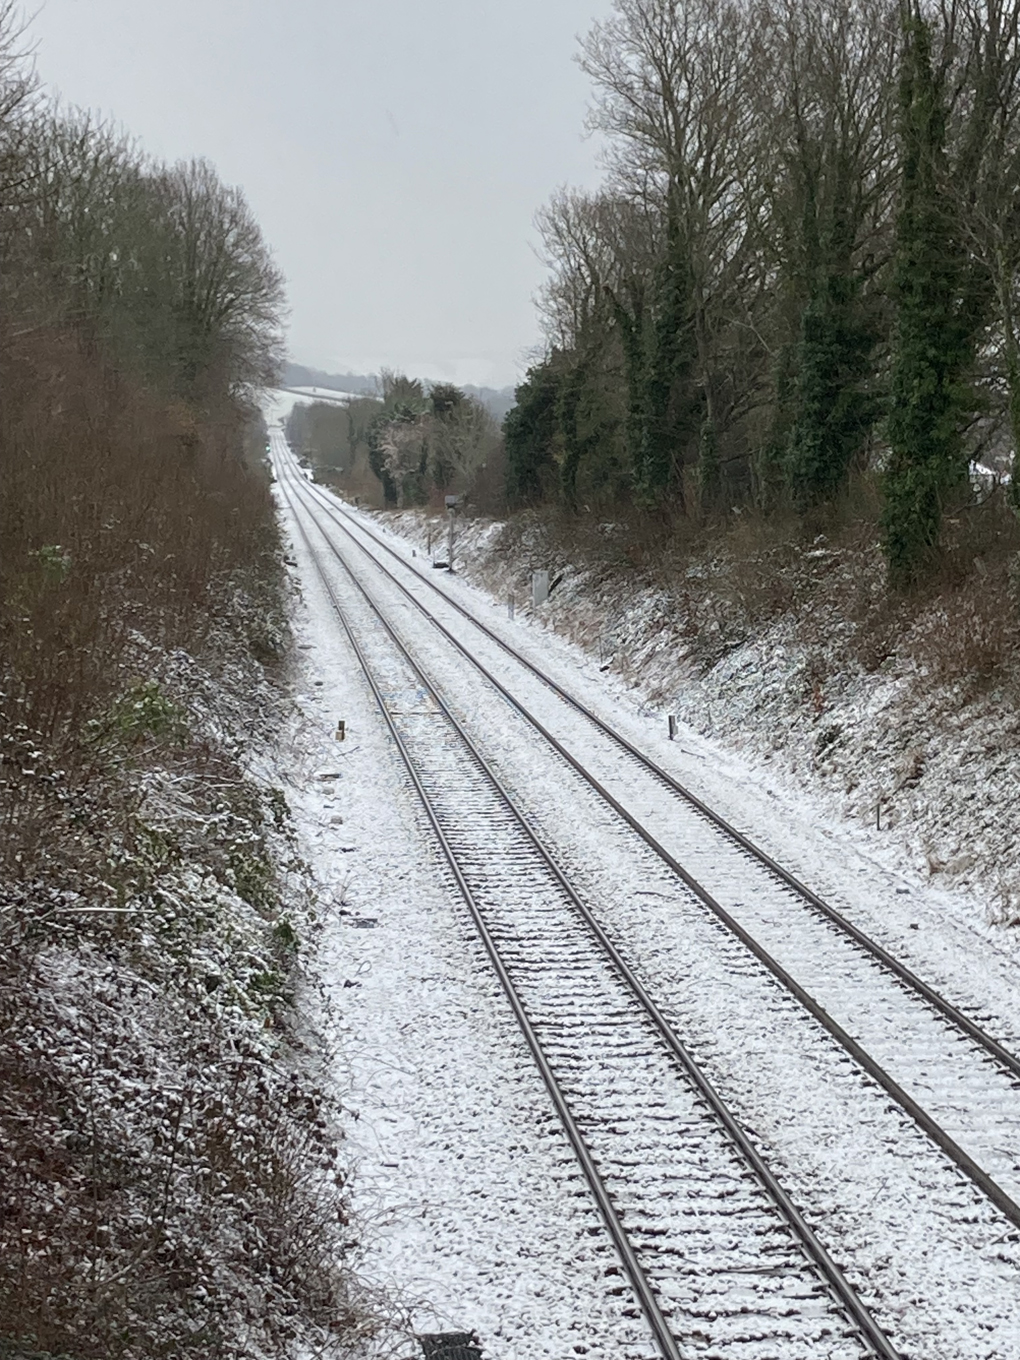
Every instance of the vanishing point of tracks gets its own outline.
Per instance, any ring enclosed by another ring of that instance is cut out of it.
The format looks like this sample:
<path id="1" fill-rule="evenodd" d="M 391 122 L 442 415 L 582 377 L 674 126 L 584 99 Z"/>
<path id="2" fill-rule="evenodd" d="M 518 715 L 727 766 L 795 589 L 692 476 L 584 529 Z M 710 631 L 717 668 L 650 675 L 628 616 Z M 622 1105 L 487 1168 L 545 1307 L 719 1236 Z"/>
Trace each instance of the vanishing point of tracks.
<path id="1" fill-rule="evenodd" d="M 543 845 L 507 790 L 339 552 L 316 525 L 357 590 L 341 604 L 324 571 L 321 576 L 357 654 L 594 1194 L 634 1292 L 663 1356 L 717 1354 L 784 1358 L 897 1353 L 705 1077 L 690 1052 Z M 920 1037 L 906 1035 L 907 1062 L 944 1063 L 932 1042 L 951 1034 L 950 1057 L 961 1069 L 964 1098 L 941 1069 L 934 1114 L 883 1066 L 882 1029 L 902 1028 L 902 1017 L 890 1010 L 865 1048 L 760 940 L 761 931 L 726 908 L 695 876 L 699 848 L 682 864 L 658 827 L 654 832 L 563 744 L 396 578 L 373 562 L 432 621 L 720 921 L 920 1127 L 1013 1225 L 1020 1223 L 1013 1185 L 1002 1187 L 1002 1169 L 972 1138 L 969 1152 L 956 1140 L 971 1129 L 941 1120 L 940 1092 L 958 1116 L 965 1106 L 979 1131 L 1000 1120 L 1001 1081 L 1010 1089 L 1020 1069 L 1014 1056 L 765 856 L 601 720 L 516 653 L 514 658 L 588 724 L 595 726 L 658 783 L 667 785 L 691 814 L 682 831 L 688 843 L 709 834 L 699 858 L 718 861 L 720 839 L 775 892 L 794 899 L 829 942 L 819 961 L 802 941 L 797 976 L 830 967 L 835 947 L 843 992 L 852 997 L 845 953 L 861 968 L 893 978 L 889 991 L 929 1021 Z M 330 501 L 302 483 L 303 514 L 325 509 L 363 553 L 367 551 Z M 441 592 L 442 600 L 506 652 L 509 646 Z M 298 530 L 314 560 L 318 555 L 293 506 Z M 989 1076 L 994 1096 L 981 1103 Z"/>

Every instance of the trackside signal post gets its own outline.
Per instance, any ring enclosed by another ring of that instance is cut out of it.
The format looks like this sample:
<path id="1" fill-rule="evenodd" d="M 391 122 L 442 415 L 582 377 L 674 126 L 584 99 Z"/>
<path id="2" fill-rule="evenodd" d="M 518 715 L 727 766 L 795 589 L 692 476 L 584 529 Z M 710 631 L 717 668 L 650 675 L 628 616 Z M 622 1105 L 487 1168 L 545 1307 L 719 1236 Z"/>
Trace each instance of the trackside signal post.
<path id="1" fill-rule="evenodd" d="M 445 495 L 445 504 L 448 516 L 448 540 L 447 563 L 449 572 L 454 571 L 454 548 L 455 518 L 460 505 L 461 497 L 457 495 Z"/>

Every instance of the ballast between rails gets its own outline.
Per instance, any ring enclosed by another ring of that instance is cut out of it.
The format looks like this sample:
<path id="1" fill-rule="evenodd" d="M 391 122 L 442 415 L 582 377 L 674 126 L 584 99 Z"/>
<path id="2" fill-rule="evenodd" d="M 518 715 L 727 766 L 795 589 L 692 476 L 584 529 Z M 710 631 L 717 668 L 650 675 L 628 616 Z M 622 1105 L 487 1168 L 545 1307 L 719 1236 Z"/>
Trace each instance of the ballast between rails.
<path id="1" fill-rule="evenodd" d="M 344 506 L 325 496 L 317 486 L 306 482 L 307 489 L 333 517 L 342 516 L 421 581 L 447 604 L 594 726 L 810 906 L 855 943 L 993 1057 L 1005 1069 L 1020 1079 L 1020 1057 L 1013 1053 L 966 1014 L 791 873 L 624 736 L 434 583 L 431 577 L 403 557 L 374 530 L 357 519 Z M 379 562 L 378 566 L 465 654 L 469 655 L 449 633 Z"/>
<path id="2" fill-rule="evenodd" d="M 324 541 L 463 742 L 473 758 L 544 862 L 626 985 L 782 1217 L 810 1263 L 858 1331 L 866 1347 L 882 1360 L 898 1360 L 899 1355 L 839 1268 L 643 986 L 556 864 L 496 774 L 324 531 L 316 524 Z M 321 567 L 303 525 L 295 513 L 294 520 L 360 664 L 495 969 L 595 1197 L 639 1301 L 663 1354 L 683 1360 L 604 1184 L 528 1018 L 420 778 L 336 594 Z M 293 502 L 285 487 L 283 493 L 293 511 Z"/>
<path id="3" fill-rule="evenodd" d="M 872 1056 L 785 969 L 586 768 L 392 573 L 375 558 L 369 559 L 487 680 L 676 875 L 869 1076 L 873 1078 L 928 1137 L 1015 1227 L 1020 1227 L 1020 1206 Z M 443 592 L 437 593 L 526 667 L 631 752 L 653 773 L 660 774 L 672 788 L 675 781 L 568 695 Z M 982 1046 L 998 1059 L 1000 1051 L 1009 1061 L 1003 1064 L 1012 1073 L 1019 1065 L 1015 1057 L 971 1022 L 958 1026 L 973 1039 L 972 1028 L 985 1037 Z M 368 551 L 336 516 L 336 508 L 317 493 L 314 498 L 363 554 Z M 918 979 L 913 989 L 926 1003 L 939 994 Z M 942 999 L 936 1010 L 955 1024 L 955 1008 Z M 855 941 L 860 933 L 830 907 L 824 912 L 839 919 Z M 433 582 L 401 559 L 387 544 L 379 544 L 433 588 Z M 756 852 L 768 868 L 772 863 L 763 852 Z M 876 959 L 880 947 L 869 941 Z M 343 561 L 332 543 L 329 549 Z M 377 536 L 365 530 L 369 537 L 378 542 Z M 744 839 L 732 828 L 734 838 Z M 892 970 L 901 981 L 900 969 Z"/>
<path id="4" fill-rule="evenodd" d="M 662 1355 L 668 1360 L 686 1360 L 660 1310 L 659 1305 L 591 1155 L 535 1033 L 442 828 L 409 753 L 345 613 L 296 514 L 293 520 L 314 564 L 391 735 L 503 989 L 604 1220 L 634 1293 Z M 282 492 L 290 505 L 294 506 L 287 492 Z"/>

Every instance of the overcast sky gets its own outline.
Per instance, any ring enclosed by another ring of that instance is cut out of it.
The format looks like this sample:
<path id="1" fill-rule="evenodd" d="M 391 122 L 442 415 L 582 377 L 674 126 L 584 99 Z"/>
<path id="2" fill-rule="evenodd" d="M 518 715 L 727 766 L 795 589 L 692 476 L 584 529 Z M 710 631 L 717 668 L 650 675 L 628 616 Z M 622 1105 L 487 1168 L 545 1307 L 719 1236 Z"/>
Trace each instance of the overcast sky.
<path id="1" fill-rule="evenodd" d="M 597 146 L 582 135 L 589 85 L 573 61 L 577 36 L 611 8 L 610 0 L 42 0 L 32 27 L 39 76 L 69 103 L 100 110 L 134 133 L 148 151 L 170 160 L 206 155 L 226 181 L 243 186 L 289 284 L 291 357 L 330 370 L 376 371 L 383 365 L 426 376 L 500 386 L 513 382 L 540 338 L 532 301 L 543 275 L 531 218 L 559 184 L 594 186 L 598 181 Z"/>

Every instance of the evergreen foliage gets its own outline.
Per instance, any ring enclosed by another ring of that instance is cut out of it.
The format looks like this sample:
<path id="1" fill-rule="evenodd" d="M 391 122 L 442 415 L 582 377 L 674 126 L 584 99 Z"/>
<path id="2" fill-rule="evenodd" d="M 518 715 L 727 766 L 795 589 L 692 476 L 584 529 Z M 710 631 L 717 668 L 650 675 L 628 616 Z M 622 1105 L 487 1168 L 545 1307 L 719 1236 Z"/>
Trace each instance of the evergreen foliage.
<path id="1" fill-rule="evenodd" d="M 804 312 L 796 363 L 795 398 L 796 413 L 785 458 L 787 480 L 795 503 L 801 510 L 834 499 L 846 485 L 852 463 L 858 458 L 875 423 L 879 409 L 872 356 L 877 336 L 860 311 L 860 278 L 847 271 L 828 274 Z"/>
<path id="2" fill-rule="evenodd" d="M 561 485 L 564 504 L 571 509 L 576 509 L 576 492 L 578 471 L 585 448 L 585 443 L 579 432 L 579 407 L 584 391 L 585 365 L 582 360 L 569 373 L 565 374 L 559 385 L 555 417 L 556 424 L 562 434 L 563 458 L 561 470 Z"/>
<path id="3" fill-rule="evenodd" d="M 626 405 L 625 428 L 625 442 L 632 484 L 637 480 L 646 441 L 647 413 L 646 290 L 643 281 L 631 280 L 628 290 L 632 309 L 627 309 L 612 291 L 607 291 L 613 314 L 618 343 L 621 351 Z"/>
<path id="4" fill-rule="evenodd" d="M 543 496 L 555 465 L 554 446 L 559 429 L 558 410 L 562 379 L 552 358 L 528 369 L 524 382 L 516 388 L 516 403 L 505 419 L 503 427 L 506 451 L 506 483 L 508 500 L 513 507 L 535 502 Z"/>
<path id="5" fill-rule="evenodd" d="M 423 505 L 439 495 L 472 493 L 480 486 L 490 461 L 499 464 L 499 437 L 496 423 L 484 404 L 453 384 L 434 384 L 431 388 L 402 374 L 383 372 L 383 397 L 368 425 L 365 437 L 370 468 L 382 488 L 385 504 L 403 506 Z M 491 493 L 486 484 L 485 497 Z"/>
<path id="6" fill-rule="evenodd" d="M 369 461 L 371 469 L 381 484 L 383 490 L 384 502 L 387 507 L 394 507 L 398 504 L 399 496 L 397 484 L 386 463 L 381 425 L 375 422 L 368 432 Z"/>
<path id="7" fill-rule="evenodd" d="M 552 273 L 540 301 L 549 343 L 548 360 L 532 369 L 507 422 L 509 490 L 517 504 L 550 498 L 594 514 L 611 500 L 684 509 L 685 488 L 694 484 L 699 513 L 751 500 L 762 513 L 845 514 L 849 505 L 880 502 L 890 579 L 907 585 L 939 545 L 942 510 L 949 497 L 967 499 L 967 462 L 976 455 L 1005 472 L 1020 426 L 1020 258 L 1016 205 L 1020 198 L 1020 12 L 995 0 L 818 0 L 813 4 L 719 6 L 714 0 L 614 0 L 613 11 L 582 41 L 581 64 L 596 86 L 590 125 L 606 136 L 607 180 L 594 194 L 561 190 L 538 217 Z M 847 498 L 858 481 L 866 495 Z"/>
<path id="8" fill-rule="evenodd" d="M 977 317 L 973 299 L 968 296 L 967 264 L 952 201 L 945 192 L 947 116 L 943 92 L 933 67 L 929 25 L 915 7 L 904 18 L 901 86 L 902 148 L 902 203 L 898 219 L 894 286 L 897 315 L 891 375 L 891 404 L 887 425 L 890 453 L 886 472 L 883 526 L 891 581 L 902 588 L 915 581 L 936 548 L 945 497 L 966 482 L 967 460 L 962 429 L 976 402 L 970 381 L 975 359 Z"/>
<path id="9" fill-rule="evenodd" d="M 671 490 L 673 500 L 682 505 L 684 492 L 678 468 L 683 448 L 701 424 L 700 404 L 692 382 L 696 353 L 692 324 L 691 279 L 675 213 L 669 212 L 664 258 L 661 263 L 645 364 L 641 444 L 634 480 L 639 497 L 648 504 L 656 504 Z"/>

